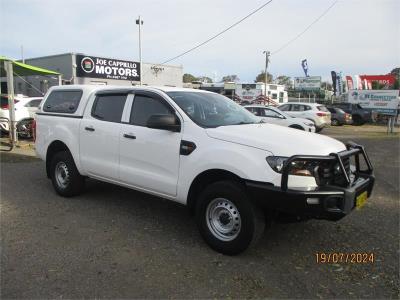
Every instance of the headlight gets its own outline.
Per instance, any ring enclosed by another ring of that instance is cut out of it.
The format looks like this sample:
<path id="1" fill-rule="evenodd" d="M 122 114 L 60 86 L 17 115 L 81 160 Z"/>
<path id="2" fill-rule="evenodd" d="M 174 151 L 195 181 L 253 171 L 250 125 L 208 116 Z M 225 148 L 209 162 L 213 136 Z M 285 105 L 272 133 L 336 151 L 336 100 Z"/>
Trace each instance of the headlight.
<path id="1" fill-rule="evenodd" d="M 285 162 L 288 158 L 289 157 L 272 156 L 268 156 L 270 157 L 266 157 L 266 159 L 270 167 L 276 172 L 281 173 Z"/>
<path id="2" fill-rule="evenodd" d="M 319 165 L 319 162 L 313 161 L 293 161 L 295 162 L 291 162 L 291 166 L 290 168 L 289 175 L 304 176 L 314 176 L 315 173 Z M 269 165 L 274 171 L 278 173 L 282 173 L 282 170 L 288 158 L 287 157 L 271 156 L 270 156 L 266 158 L 266 159 Z"/>

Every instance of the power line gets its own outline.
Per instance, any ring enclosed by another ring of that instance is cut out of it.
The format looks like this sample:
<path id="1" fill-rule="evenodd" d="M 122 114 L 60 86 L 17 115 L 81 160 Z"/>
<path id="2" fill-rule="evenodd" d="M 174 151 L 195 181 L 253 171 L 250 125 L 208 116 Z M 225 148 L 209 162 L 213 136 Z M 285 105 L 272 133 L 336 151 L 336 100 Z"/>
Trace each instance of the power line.
<path id="1" fill-rule="evenodd" d="M 274 0 L 269 0 L 258 8 L 247 15 L 238 21 L 231 25 L 225 29 L 206 40 L 178 55 L 167 60 L 160 64 L 165 64 L 176 59 L 181 57 L 189 53 L 213 40 L 226 32 L 239 24 L 262 9 L 273 1 Z"/>
<path id="2" fill-rule="evenodd" d="M 338 0 L 337 0 L 329 6 L 322 14 L 309 25 L 301 32 L 293 38 L 284 44 L 278 49 L 277 50 L 272 52 L 272 54 L 275 54 L 279 52 L 288 46 L 293 42 L 296 40 L 305 33 L 316 23 L 325 15 L 337 4 Z"/>

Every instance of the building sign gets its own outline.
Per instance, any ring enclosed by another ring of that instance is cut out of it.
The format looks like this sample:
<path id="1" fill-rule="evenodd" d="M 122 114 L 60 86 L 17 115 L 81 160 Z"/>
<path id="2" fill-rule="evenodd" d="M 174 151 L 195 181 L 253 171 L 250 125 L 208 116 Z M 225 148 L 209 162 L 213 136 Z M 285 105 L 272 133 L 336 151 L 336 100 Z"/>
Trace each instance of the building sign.
<path id="1" fill-rule="evenodd" d="M 238 101 L 244 101 L 251 102 L 255 101 L 258 97 L 262 95 L 262 89 L 258 88 L 257 84 L 237 84 L 236 87 L 235 91 L 235 95 Z"/>
<path id="2" fill-rule="evenodd" d="M 125 80 L 134 81 L 140 81 L 140 63 L 129 61 L 120 60 L 90 56 L 80 55 L 76 55 L 76 73 L 78 77 L 102 78 L 105 79 Z"/>
<path id="3" fill-rule="evenodd" d="M 151 69 L 153 73 L 157 78 L 158 73 L 162 72 L 163 70 L 164 72 L 164 67 L 154 65 L 149 69 Z"/>
<path id="4" fill-rule="evenodd" d="M 348 95 L 348 101 L 351 103 L 356 103 L 360 104 L 363 108 L 367 109 L 384 114 L 395 115 L 399 105 L 399 90 L 349 90 Z"/>
<path id="5" fill-rule="evenodd" d="M 295 90 L 319 90 L 321 86 L 321 77 L 319 76 L 310 76 L 308 77 L 295 77 L 294 80 L 294 86 Z"/>

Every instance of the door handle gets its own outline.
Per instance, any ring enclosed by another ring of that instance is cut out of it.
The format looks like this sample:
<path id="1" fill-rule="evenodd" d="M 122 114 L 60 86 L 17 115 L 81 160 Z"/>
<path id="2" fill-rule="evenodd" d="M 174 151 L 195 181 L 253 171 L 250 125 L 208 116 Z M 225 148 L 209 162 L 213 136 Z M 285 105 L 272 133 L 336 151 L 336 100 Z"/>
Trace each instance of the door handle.
<path id="1" fill-rule="evenodd" d="M 93 132 L 94 131 L 96 130 L 91 126 L 87 127 L 85 127 L 85 130 Z"/>
<path id="2" fill-rule="evenodd" d="M 136 139 L 136 136 L 132 134 L 123 134 L 123 137 L 131 139 Z"/>

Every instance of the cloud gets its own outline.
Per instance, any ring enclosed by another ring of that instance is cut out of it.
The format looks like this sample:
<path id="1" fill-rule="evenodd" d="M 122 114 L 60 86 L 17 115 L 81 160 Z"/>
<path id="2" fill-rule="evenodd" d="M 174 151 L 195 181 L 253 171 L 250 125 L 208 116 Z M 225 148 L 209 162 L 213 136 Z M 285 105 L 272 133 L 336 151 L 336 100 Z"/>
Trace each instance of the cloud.
<path id="1" fill-rule="evenodd" d="M 184 51 L 225 28 L 265 2 L 259 0 L 251 1 L 188 1 L 180 0 L 158 1 L 153 0 L 141 1 L 118 0 L 112 1 L 100 1 L 0 0 L 2 30 L 0 37 L 1 54 L 16 58 L 20 58 L 20 46 L 24 45 L 26 58 L 68 52 L 81 52 L 94 55 L 138 60 L 138 35 L 135 20 L 139 14 L 143 16 L 143 61 L 159 63 Z M 399 1 L 394 0 L 368 1 L 339 1 L 335 7 L 298 40 L 271 58 L 270 70 L 275 76 L 283 74 L 298 76 L 302 74 L 300 62 L 304 57 L 308 59 L 311 74 L 328 78 L 331 70 L 342 71 L 346 74 L 385 73 L 400 65 L 399 22 L 397 14 L 400 9 Z M 298 34 L 330 5 L 334 0 L 317 1 L 275 0 L 261 11 L 212 42 L 171 63 L 183 65 L 186 72 L 213 77 L 214 70 L 221 77 L 226 74 L 236 74 L 244 81 L 252 81 L 264 65 L 263 49 L 273 51 Z"/>

